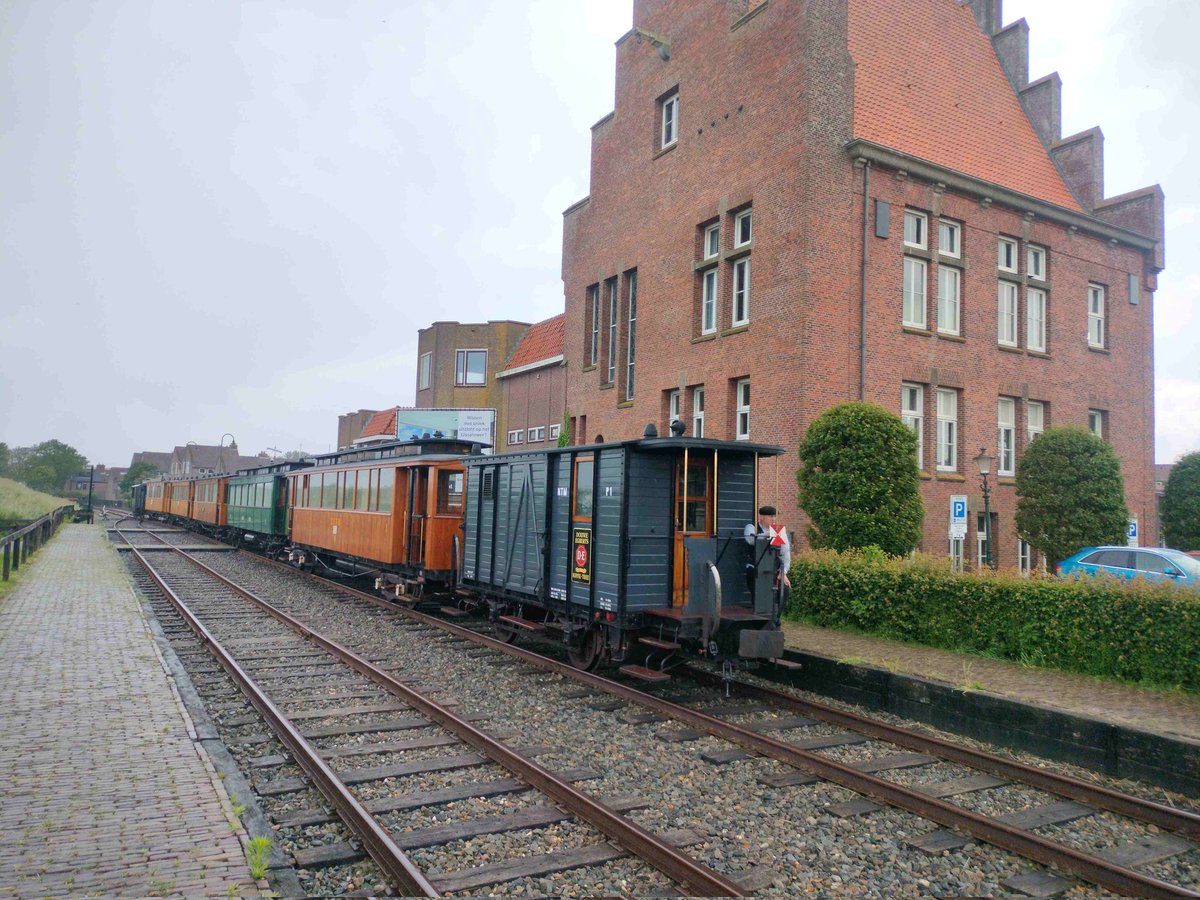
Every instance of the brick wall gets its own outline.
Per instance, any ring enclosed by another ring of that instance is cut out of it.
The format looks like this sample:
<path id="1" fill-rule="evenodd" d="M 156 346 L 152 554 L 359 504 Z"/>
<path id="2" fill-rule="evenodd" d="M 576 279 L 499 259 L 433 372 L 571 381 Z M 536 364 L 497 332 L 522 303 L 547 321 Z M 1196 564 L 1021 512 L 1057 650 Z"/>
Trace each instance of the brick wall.
<path id="1" fill-rule="evenodd" d="M 515 447 L 508 442 L 508 432 L 515 430 L 523 431 L 520 447 L 536 449 L 556 446 L 557 436 L 551 437 L 551 428 L 561 426 L 565 401 L 566 369 L 562 363 L 558 362 L 508 376 L 501 380 L 506 421 L 506 431 L 498 435 L 497 445 L 500 452 Z M 543 439 L 539 442 L 530 433 L 530 429 L 544 428 Z"/>

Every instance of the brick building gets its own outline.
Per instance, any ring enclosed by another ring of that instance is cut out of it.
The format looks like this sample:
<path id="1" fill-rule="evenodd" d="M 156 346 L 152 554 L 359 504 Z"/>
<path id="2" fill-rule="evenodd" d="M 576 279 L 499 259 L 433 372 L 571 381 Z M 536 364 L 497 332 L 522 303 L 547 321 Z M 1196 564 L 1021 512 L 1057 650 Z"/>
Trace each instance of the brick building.
<path id="1" fill-rule="evenodd" d="M 1101 134 L 1097 128 L 1064 139 L 1060 132 L 1060 79 L 1054 74 L 1029 82 L 1027 26 L 1023 20 L 1003 27 L 1000 0 L 634 0 L 634 28 L 617 42 L 615 111 L 593 126 L 590 194 L 564 212 L 565 347 L 568 409 L 576 438 L 626 439 L 679 416 L 692 434 L 797 445 L 809 421 L 832 404 L 862 397 L 900 413 L 919 434 L 926 513 L 923 550 L 975 558 L 982 516 L 975 456 L 982 446 L 999 459 L 992 503 L 996 561 L 1007 567 L 1024 560 L 1015 527 L 1015 465 L 1028 441 L 1049 425 L 1084 424 L 1111 441 L 1122 463 L 1129 509 L 1142 522 L 1142 543 L 1157 543 L 1154 487 L 1152 301 L 1163 259 L 1163 197 L 1158 187 L 1105 199 Z M 791 526 L 804 524 L 795 500 L 795 453 L 763 465 L 764 497 L 779 504 Z M 964 545 L 948 545 L 949 497 L 969 495 L 971 532 Z"/>
<path id="2" fill-rule="evenodd" d="M 418 362 L 415 406 L 419 408 L 496 408 L 496 436 L 498 445 L 506 432 L 502 403 L 502 393 L 497 375 L 503 368 L 530 324 L 506 320 L 481 323 L 436 322 L 418 332 Z"/>
<path id="3" fill-rule="evenodd" d="M 379 411 L 366 409 L 361 409 L 338 416 L 338 425 L 337 448 L 342 449 L 352 446 L 355 440 L 362 434 L 365 427 Z"/>
<path id="4" fill-rule="evenodd" d="M 564 359 L 564 315 L 561 314 L 529 327 L 503 370 L 496 375 L 502 387 L 501 407 L 504 411 L 506 430 L 497 434 L 498 449 L 504 450 L 526 447 L 537 449 L 555 446 L 558 440 L 566 404 L 566 373 Z"/>

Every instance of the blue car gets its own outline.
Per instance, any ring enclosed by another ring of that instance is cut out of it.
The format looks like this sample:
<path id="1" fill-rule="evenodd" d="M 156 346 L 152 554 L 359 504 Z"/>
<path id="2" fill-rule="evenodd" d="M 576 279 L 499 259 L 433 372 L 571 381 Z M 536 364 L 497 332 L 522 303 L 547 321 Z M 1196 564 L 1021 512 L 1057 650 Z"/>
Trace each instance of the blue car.
<path id="1" fill-rule="evenodd" d="M 1151 582 L 1169 582 L 1200 589 L 1200 560 L 1177 550 L 1154 548 L 1134 548 L 1114 546 L 1087 547 L 1061 562 L 1057 568 L 1059 576 L 1106 574 L 1127 579 L 1141 576 Z"/>

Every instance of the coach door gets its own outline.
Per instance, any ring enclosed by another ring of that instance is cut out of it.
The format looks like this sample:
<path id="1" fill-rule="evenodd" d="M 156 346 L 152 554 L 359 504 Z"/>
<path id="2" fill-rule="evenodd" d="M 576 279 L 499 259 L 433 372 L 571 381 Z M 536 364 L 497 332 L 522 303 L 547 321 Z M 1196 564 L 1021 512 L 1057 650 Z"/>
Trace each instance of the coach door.
<path id="1" fill-rule="evenodd" d="M 409 475 L 409 484 L 407 562 L 412 565 L 421 565 L 424 560 L 424 550 L 427 520 L 427 504 L 429 469 L 425 467 L 413 466 L 408 469 Z"/>
<path id="2" fill-rule="evenodd" d="M 675 499 L 672 607 L 686 606 L 688 585 L 687 562 L 684 547 L 684 538 L 690 536 L 708 536 L 712 535 L 713 509 L 713 492 L 711 459 L 705 456 L 685 454 L 675 464 Z"/>

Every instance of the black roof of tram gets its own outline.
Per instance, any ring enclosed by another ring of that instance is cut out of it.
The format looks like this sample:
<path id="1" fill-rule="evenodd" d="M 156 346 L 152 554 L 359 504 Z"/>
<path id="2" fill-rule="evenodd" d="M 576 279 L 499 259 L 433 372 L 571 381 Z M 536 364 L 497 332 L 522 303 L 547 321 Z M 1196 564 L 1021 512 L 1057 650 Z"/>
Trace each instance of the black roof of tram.
<path id="1" fill-rule="evenodd" d="M 764 456 L 777 456 L 786 453 L 785 448 L 775 445 L 753 443 L 746 441 L 734 441 L 704 438 L 676 437 L 671 436 L 568 446 L 560 448 L 548 448 L 536 450 L 516 450 L 506 453 L 487 456 L 476 456 L 464 461 L 467 465 L 481 465 L 501 458 L 545 453 L 549 454 L 575 452 L 585 452 L 629 446 L 641 451 L 662 452 L 689 450 L 754 453 Z"/>

